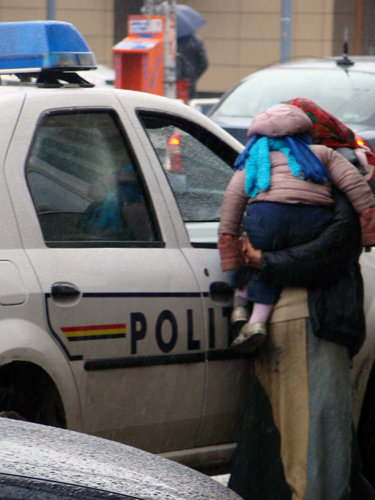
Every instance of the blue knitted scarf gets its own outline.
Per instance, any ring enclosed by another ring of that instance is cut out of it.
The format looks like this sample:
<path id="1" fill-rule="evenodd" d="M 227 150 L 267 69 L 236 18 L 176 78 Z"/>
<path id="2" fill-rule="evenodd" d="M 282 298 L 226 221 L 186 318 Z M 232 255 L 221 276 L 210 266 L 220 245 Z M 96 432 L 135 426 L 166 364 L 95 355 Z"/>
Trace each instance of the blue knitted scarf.
<path id="1" fill-rule="evenodd" d="M 255 135 L 247 144 L 243 152 L 238 156 L 234 166 L 234 170 L 241 170 L 245 167 L 245 189 L 246 193 L 250 198 L 254 198 L 258 193 L 260 189 L 265 191 L 269 189 L 271 173 L 270 151 L 279 151 L 285 154 L 292 175 L 319 184 L 323 184 L 325 180 L 330 181 L 330 177 L 328 173 L 320 160 L 311 150 L 309 146 L 312 142 L 311 138 L 307 133 L 290 136 L 285 136 L 277 138 L 270 138 L 265 136 Z"/>

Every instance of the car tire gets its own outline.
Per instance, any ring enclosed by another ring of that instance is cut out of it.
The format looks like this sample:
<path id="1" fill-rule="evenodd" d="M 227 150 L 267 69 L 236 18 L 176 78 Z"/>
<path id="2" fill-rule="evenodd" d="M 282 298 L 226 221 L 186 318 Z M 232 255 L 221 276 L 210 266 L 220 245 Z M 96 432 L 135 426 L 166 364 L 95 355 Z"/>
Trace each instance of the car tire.
<path id="1" fill-rule="evenodd" d="M 0 390 L 0 416 L 2 417 L 38 423 L 47 423 L 42 413 L 27 396 L 17 389 L 2 387 Z"/>

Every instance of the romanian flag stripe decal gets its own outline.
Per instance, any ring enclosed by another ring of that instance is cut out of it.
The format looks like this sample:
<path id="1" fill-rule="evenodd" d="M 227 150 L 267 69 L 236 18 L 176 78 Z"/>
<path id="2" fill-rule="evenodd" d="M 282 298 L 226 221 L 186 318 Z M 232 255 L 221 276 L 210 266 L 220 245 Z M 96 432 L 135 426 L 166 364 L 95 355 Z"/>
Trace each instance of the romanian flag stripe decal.
<path id="1" fill-rule="evenodd" d="M 114 324 L 110 325 L 96 325 L 90 326 L 68 327 L 62 327 L 61 329 L 67 338 L 72 341 L 83 340 L 94 340 L 114 338 L 124 338 L 126 335 L 126 324 Z"/>

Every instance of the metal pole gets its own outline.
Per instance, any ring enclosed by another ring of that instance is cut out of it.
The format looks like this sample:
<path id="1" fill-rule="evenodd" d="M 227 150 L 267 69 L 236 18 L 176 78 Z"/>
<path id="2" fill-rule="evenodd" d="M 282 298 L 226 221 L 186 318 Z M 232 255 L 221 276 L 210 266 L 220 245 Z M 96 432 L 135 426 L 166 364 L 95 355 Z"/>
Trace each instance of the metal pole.
<path id="1" fill-rule="evenodd" d="M 362 53 L 361 47 L 362 35 L 362 27 L 363 9 L 363 5 L 362 0 L 356 0 L 355 13 L 355 45 L 354 54 L 359 55 Z"/>
<path id="2" fill-rule="evenodd" d="M 155 14 L 155 9 L 156 5 L 154 0 L 144 0 L 143 2 L 143 6 L 142 11 L 144 15 L 151 15 Z"/>
<path id="3" fill-rule="evenodd" d="M 47 20 L 55 20 L 56 16 L 55 0 L 47 0 Z"/>
<path id="4" fill-rule="evenodd" d="M 176 0 L 167 0 L 165 16 L 164 45 L 164 96 L 174 99 L 176 98 Z"/>
<path id="5" fill-rule="evenodd" d="M 176 96 L 176 47 L 177 43 L 176 38 L 176 0 L 143 0 L 143 4 L 142 13 L 145 15 L 164 15 L 164 45 L 163 49 L 164 57 L 164 96 L 174 99 Z"/>
<path id="6" fill-rule="evenodd" d="M 291 23 L 292 19 L 291 8 L 291 0 L 282 0 L 281 19 L 281 57 L 280 55 L 281 62 L 286 62 L 290 60 L 291 54 Z"/>

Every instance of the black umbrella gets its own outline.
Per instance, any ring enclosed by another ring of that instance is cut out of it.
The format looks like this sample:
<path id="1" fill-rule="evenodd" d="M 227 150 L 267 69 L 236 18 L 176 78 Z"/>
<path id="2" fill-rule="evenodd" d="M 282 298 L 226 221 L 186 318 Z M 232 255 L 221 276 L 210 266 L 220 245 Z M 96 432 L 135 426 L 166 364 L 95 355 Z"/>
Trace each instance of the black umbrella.
<path id="1" fill-rule="evenodd" d="M 194 33 L 203 25 L 207 22 L 198 12 L 189 6 L 182 4 L 178 4 L 176 7 L 177 34 L 177 38 L 179 38 L 190 35 Z"/>

